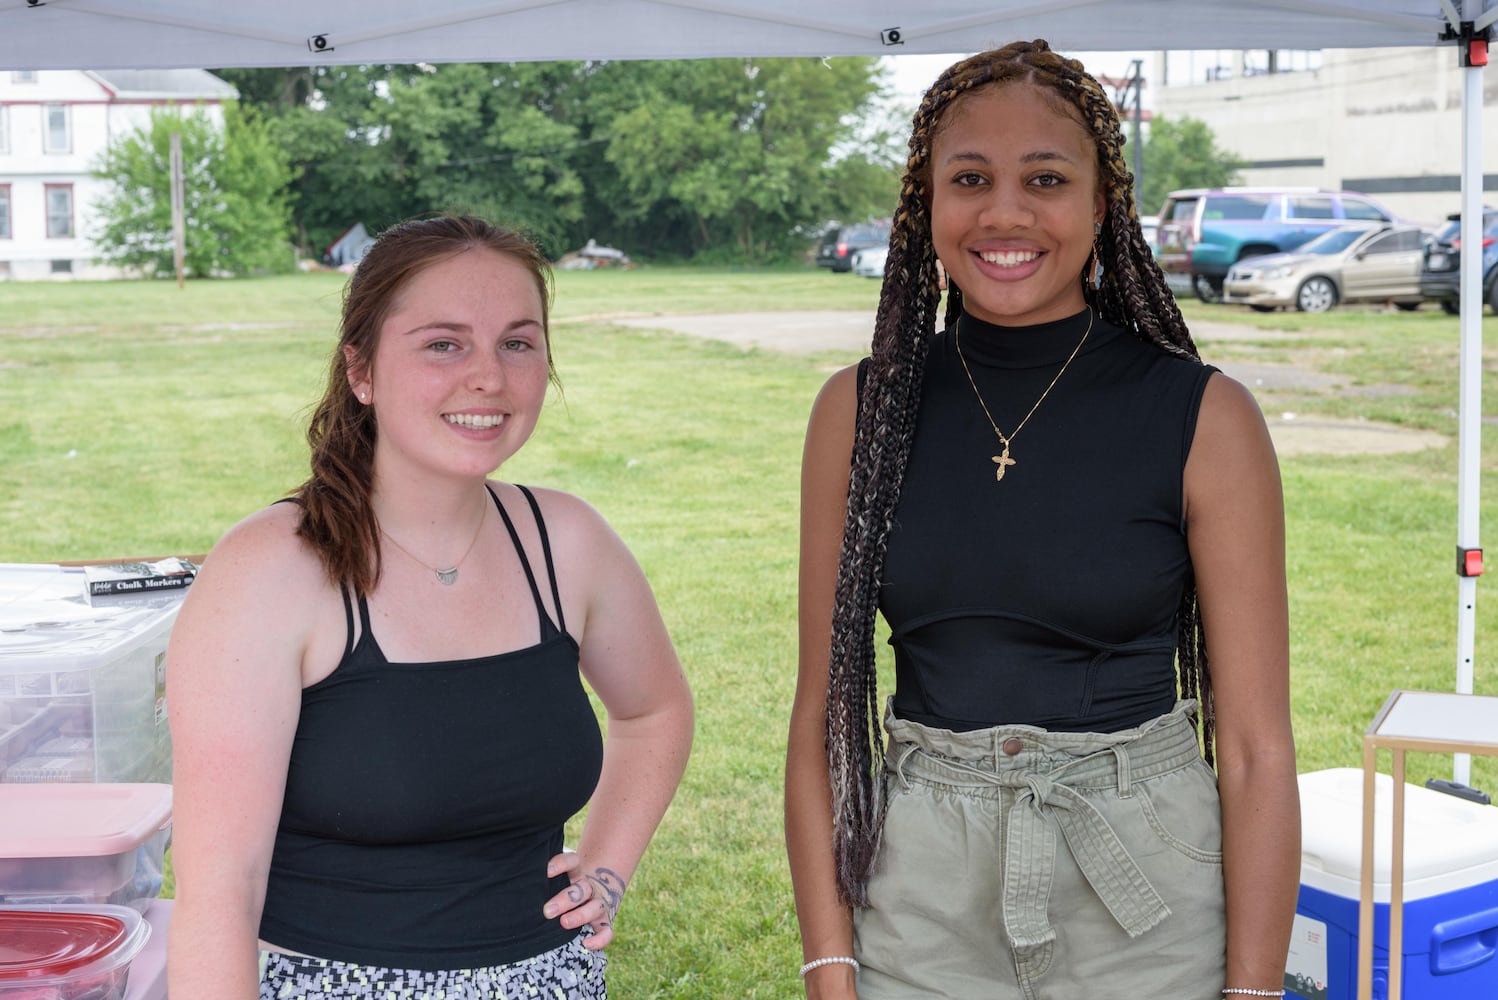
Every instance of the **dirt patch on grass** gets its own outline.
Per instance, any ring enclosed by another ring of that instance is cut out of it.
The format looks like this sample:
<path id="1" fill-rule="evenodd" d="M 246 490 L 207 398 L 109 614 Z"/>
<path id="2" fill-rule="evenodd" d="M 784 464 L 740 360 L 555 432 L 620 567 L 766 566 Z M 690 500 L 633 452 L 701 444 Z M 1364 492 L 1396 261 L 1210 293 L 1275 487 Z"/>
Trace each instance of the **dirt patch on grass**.
<path id="1" fill-rule="evenodd" d="M 798 353 L 845 353 L 849 364 L 866 354 L 873 327 L 874 314 L 862 311 L 819 311 L 608 318 L 609 322 L 636 328 L 666 330 L 735 344 L 742 347 Z M 1334 419 L 1285 411 L 1264 414 L 1279 454 L 1391 454 L 1443 447 L 1448 441 L 1445 435 L 1367 421 Z M 1263 400 L 1277 393 L 1354 393 L 1360 395 L 1391 395 L 1409 391 L 1403 386 L 1352 387 L 1344 377 L 1293 364 L 1247 362 L 1228 359 L 1217 365 L 1225 374 L 1241 382 Z M 1193 322 L 1191 331 L 1199 346 L 1213 341 L 1266 342 L 1299 339 L 1304 335 L 1213 321 Z"/>
<path id="2" fill-rule="evenodd" d="M 1347 377 L 1321 372 L 1309 366 L 1229 360 L 1214 362 L 1223 372 L 1248 387 L 1265 407 L 1265 417 L 1278 454 L 1399 454 L 1446 446 L 1448 437 L 1438 433 L 1359 419 L 1337 419 L 1273 408 L 1277 393 L 1315 394 L 1322 393 L 1367 397 L 1403 395 L 1413 391 L 1410 387 L 1398 385 L 1354 386 Z M 1199 346 L 1215 341 L 1272 343 L 1280 340 L 1300 339 L 1304 335 L 1212 321 L 1193 322 L 1192 333 Z"/>

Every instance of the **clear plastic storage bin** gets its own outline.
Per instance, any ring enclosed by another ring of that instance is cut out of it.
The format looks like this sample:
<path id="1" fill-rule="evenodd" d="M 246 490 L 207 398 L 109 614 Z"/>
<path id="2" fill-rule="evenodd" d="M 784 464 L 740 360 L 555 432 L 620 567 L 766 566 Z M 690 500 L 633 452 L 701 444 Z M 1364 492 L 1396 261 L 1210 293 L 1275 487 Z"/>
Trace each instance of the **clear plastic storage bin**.
<path id="1" fill-rule="evenodd" d="M 91 605 L 85 595 L 83 573 L 54 566 L 0 564 L 0 783 L 57 782 L 168 782 L 172 772 L 165 697 L 165 660 L 168 640 L 183 592 L 117 598 Z"/>

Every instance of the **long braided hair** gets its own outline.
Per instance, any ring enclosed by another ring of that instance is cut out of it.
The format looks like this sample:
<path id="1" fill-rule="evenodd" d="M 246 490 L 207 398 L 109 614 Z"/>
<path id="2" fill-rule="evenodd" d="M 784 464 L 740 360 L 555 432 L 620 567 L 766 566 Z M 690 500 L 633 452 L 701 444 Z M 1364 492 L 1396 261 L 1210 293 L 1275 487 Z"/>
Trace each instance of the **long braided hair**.
<path id="1" fill-rule="evenodd" d="M 1087 302 L 1099 316 L 1174 355 L 1200 359 L 1184 320 L 1140 230 L 1117 112 L 1099 83 L 1076 61 L 1054 54 L 1044 40 L 1016 43 L 962 60 L 945 71 L 926 93 L 913 119 L 908 161 L 892 226 L 888 263 L 876 319 L 870 361 L 859 400 L 847 507 L 830 640 L 826 743 L 833 800 L 834 844 L 839 896 L 848 905 L 867 905 L 865 886 L 876 857 L 882 818 L 876 806 L 875 783 L 883 761 L 873 635 L 887 541 L 914 434 L 924 367 L 941 293 L 931 230 L 931 149 L 947 115 L 962 97 L 986 86 L 1023 82 L 1052 92 L 1058 113 L 1070 114 L 1093 136 L 1107 209 L 1095 247 L 1104 274 L 1095 287 L 1089 274 L 1079 275 Z M 1194 585 L 1188 585 L 1178 613 L 1177 663 L 1181 697 L 1200 700 L 1205 756 L 1212 761 L 1214 726 L 1204 641 Z M 950 327 L 961 312 L 962 290 L 950 284 L 944 322 Z"/>

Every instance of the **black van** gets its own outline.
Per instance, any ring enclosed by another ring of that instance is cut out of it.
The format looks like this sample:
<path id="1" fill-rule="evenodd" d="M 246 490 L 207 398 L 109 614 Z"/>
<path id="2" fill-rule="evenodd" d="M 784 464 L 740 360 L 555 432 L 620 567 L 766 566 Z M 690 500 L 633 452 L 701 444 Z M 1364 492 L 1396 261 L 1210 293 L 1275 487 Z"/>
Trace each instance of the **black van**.
<path id="1" fill-rule="evenodd" d="M 887 245 L 891 227 L 889 222 L 869 222 L 836 227 L 829 230 L 822 238 L 816 254 L 816 265 L 830 268 L 835 272 L 851 272 L 853 254 L 858 250 L 870 247 Z"/>

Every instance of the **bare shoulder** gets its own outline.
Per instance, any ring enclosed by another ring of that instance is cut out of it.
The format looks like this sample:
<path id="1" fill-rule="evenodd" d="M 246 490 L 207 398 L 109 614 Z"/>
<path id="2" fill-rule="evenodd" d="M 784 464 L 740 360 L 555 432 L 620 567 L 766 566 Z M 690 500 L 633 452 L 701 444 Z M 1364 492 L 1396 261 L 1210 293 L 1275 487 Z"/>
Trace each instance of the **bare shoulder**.
<path id="1" fill-rule="evenodd" d="M 1243 423 L 1262 426 L 1264 422 L 1261 408 L 1250 390 L 1240 382 L 1219 371 L 1210 376 L 1203 393 L 1199 422 L 1206 422 L 1209 428 L 1216 423 L 1225 421 L 1238 424 L 1238 429 L 1243 429 Z"/>
<path id="2" fill-rule="evenodd" d="M 813 421 L 818 418 L 838 420 L 844 418 L 851 426 L 856 414 L 858 387 L 858 365 L 852 365 L 841 369 L 831 375 L 820 390 L 813 404 Z"/>
<path id="3" fill-rule="evenodd" d="M 1278 466 L 1271 437 L 1258 402 L 1244 385 L 1220 373 L 1214 373 L 1206 385 L 1200 406 L 1196 428 L 1186 465 L 1185 484 L 1188 515 L 1192 507 L 1202 508 L 1206 500 L 1230 509 L 1241 509 L 1242 504 L 1279 496 Z"/>
<path id="4" fill-rule="evenodd" d="M 545 487 L 527 486 L 541 510 L 553 546 L 567 538 L 582 537 L 596 537 L 602 533 L 613 534 L 605 519 L 595 507 L 581 497 L 564 491 Z M 495 489 L 513 519 L 516 509 L 529 510 L 529 505 L 521 498 L 519 488 L 513 485 L 491 480 L 490 486 Z"/>
<path id="5" fill-rule="evenodd" d="M 230 528 L 211 549 L 188 595 L 181 614 L 189 619 L 211 616 L 219 625 L 232 628 L 237 620 L 243 620 L 246 628 L 254 628 L 254 621 L 276 620 L 280 631 L 291 635 L 309 627 L 333 592 L 317 554 L 296 532 L 301 509 L 293 503 L 279 503 L 253 513 Z"/>
<path id="6" fill-rule="evenodd" d="M 858 365 L 842 368 L 829 377 L 814 400 L 809 418 L 803 463 L 812 462 L 821 465 L 825 460 L 834 459 L 839 465 L 850 453 L 856 426 L 858 399 Z"/>
<path id="7" fill-rule="evenodd" d="M 620 571 L 635 573 L 634 557 L 621 537 L 595 507 L 583 498 L 558 489 L 528 486 L 541 511 L 548 546 L 556 565 L 563 591 L 579 596 L 599 586 L 607 587 Z M 514 485 L 492 481 L 490 485 L 499 496 L 533 562 L 541 556 L 535 522 L 528 504 Z"/>
<path id="8" fill-rule="evenodd" d="M 172 634 L 170 681 L 189 705 L 198 697 L 223 697 L 240 705 L 240 711 L 261 710 L 295 714 L 295 691 L 333 668 L 346 636 L 343 607 L 338 588 L 329 582 L 317 554 L 296 534 L 300 508 L 286 502 L 255 512 L 230 528 L 210 552 L 186 596 Z"/>
<path id="9" fill-rule="evenodd" d="M 1236 459 L 1273 457 L 1273 447 L 1261 408 L 1252 393 L 1241 383 L 1219 372 L 1210 377 L 1204 390 L 1188 464 L 1211 465 Z"/>
<path id="10" fill-rule="evenodd" d="M 252 513 L 230 528 L 213 547 L 204 563 L 202 576 L 209 579 L 231 575 L 245 582 L 269 573 L 289 584 L 309 574 L 319 578 L 322 574 L 320 559 L 297 532 L 301 510 L 295 503 L 278 503 Z"/>

